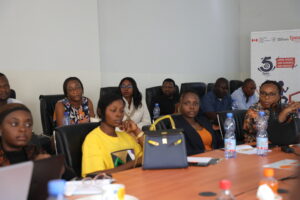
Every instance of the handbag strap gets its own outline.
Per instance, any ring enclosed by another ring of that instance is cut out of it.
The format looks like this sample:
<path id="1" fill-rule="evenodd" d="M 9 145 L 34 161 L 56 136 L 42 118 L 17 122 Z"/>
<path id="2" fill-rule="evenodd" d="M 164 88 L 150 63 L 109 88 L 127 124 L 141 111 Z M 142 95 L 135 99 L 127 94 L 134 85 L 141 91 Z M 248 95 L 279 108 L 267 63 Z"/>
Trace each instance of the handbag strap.
<path id="1" fill-rule="evenodd" d="M 153 122 L 155 123 L 151 124 L 151 125 L 149 129 L 151 130 L 149 131 L 155 131 L 156 129 L 156 125 L 161 121 L 165 119 L 169 119 L 171 124 L 172 129 L 176 129 L 174 120 L 173 119 L 171 116 L 172 115 L 167 115 L 160 117 Z"/>

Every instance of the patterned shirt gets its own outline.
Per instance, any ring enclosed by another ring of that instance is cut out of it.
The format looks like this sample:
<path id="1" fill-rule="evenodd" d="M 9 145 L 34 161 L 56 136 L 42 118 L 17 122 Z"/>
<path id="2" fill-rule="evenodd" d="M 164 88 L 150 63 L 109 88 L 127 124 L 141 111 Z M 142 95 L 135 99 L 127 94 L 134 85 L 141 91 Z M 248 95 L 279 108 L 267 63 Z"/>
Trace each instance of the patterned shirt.
<path id="1" fill-rule="evenodd" d="M 41 149 L 34 145 L 28 145 L 24 147 L 23 147 L 21 151 L 23 151 L 25 154 L 27 158 L 26 160 L 20 160 L 20 162 L 24 161 L 35 160 L 35 159 L 39 154 L 46 153 L 45 151 Z M 0 143 L 0 167 L 2 166 L 6 166 L 11 164 L 11 163 L 6 154 L 1 144 Z M 1 139 L 0 142 L 1 143 Z"/>
<path id="2" fill-rule="evenodd" d="M 245 116 L 243 127 L 244 133 L 244 139 L 245 143 L 251 143 L 256 141 L 256 135 L 257 131 L 256 126 L 256 120 L 258 116 L 259 111 L 264 111 L 267 119 L 269 122 L 269 118 L 271 120 L 278 120 L 278 116 L 284 107 L 279 106 L 273 109 L 266 109 L 258 102 L 249 108 Z M 289 116 L 288 117 L 285 122 L 289 122 L 292 118 L 293 117 Z"/>
<path id="3" fill-rule="evenodd" d="M 73 107 L 68 99 L 69 98 L 65 98 L 61 100 L 59 100 L 63 103 L 65 110 L 65 112 L 68 112 L 69 114 L 71 124 L 78 124 L 79 122 L 80 121 L 86 118 L 90 119 L 89 118 L 89 111 L 88 102 L 88 98 L 84 97 L 82 97 L 82 102 L 79 108 Z"/>

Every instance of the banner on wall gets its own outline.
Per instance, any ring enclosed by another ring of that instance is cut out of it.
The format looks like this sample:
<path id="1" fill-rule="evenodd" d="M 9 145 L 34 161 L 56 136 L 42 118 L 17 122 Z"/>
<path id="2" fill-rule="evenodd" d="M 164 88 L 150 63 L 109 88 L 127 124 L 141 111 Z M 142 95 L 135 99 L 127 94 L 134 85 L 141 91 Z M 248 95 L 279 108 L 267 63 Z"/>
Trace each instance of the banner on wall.
<path id="1" fill-rule="evenodd" d="M 296 101 L 300 101 L 300 29 L 298 30 L 285 30 L 275 31 L 253 32 L 251 34 L 251 77 L 256 83 L 258 87 L 266 80 L 274 80 L 279 82 L 282 86 L 282 102 L 286 103 L 291 100 Z"/>

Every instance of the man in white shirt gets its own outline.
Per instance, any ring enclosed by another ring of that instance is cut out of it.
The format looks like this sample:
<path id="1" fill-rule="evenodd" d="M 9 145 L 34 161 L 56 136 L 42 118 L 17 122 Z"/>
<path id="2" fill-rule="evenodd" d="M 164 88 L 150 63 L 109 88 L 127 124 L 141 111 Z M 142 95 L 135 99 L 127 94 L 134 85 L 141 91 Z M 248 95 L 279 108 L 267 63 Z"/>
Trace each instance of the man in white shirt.
<path id="1" fill-rule="evenodd" d="M 245 80 L 242 87 L 241 87 L 236 90 L 231 94 L 232 102 L 233 109 L 247 109 L 255 103 L 258 102 L 258 97 L 255 95 L 256 85 L 254 81 L 251 79 L 249 78 Z"/>
<path id="2" fill-rule="evenodd" d="M 2 73 L 0 73 L 0 107 L 7 104 L 12 103 L 21 103 L 21 102 L 13 98 L 10 98 L 10 87 L 7 77 Z"/>

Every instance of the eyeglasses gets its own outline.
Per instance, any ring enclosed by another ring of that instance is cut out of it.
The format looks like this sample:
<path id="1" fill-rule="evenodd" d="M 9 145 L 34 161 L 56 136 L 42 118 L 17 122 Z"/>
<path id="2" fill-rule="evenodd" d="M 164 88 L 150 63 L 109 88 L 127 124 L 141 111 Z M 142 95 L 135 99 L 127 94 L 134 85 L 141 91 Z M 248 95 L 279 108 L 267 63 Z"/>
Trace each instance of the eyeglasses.
<path id="1" fill-rule="evenodd" d="M 129 89 L 134 87 L 131 85 L 122 85 L 119 87 L 124 89 L 126 88 Z"/>
<path id="2" fill-rule="evenodd" d="M 262 91 L 260 93 L 261 96 L 265 97 L 269 96 L 267 97 L 274 97 L 278 95 L 278 93 L 271 92 L 269 93 Z"/>
<path id="3" fill-rule="evenodd" d="M 172 89 L 176 87 L 172 86 L 162 86 L 162 88 L 167 89 Z"/>
<path id="4" fill-rule="evenodd" d="M 68 93 L 69 92 L 72 92 L 80 90 L 82 90 L 82 87 L 80 86 L 72 88 L 67 88 Z"/>

